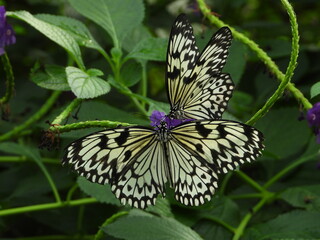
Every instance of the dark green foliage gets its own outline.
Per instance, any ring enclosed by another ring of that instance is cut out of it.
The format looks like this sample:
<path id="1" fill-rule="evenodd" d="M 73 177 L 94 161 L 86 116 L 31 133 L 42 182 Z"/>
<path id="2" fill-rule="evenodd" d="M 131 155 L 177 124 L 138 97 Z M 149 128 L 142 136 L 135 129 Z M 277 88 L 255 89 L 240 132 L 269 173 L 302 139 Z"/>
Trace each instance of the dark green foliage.
<path id="1" fill-rule="evenodd" d="M 169 112 L 164 81 L 166 53 L 169 31 L 178 11 L 173 1 L 111 0 L 101 0 L 29 1 L 7 1 L 7 20 L 14 28 L 17 34 L 17 44 L 5 48 L 12 65 L 1 56 L 0 75 L 0 99 L 7 92 L 5 80 L 11 79 L 7 69 L 13 68 L 15 91 L 11 92 L 9 105 L 0 103 L 2 118 L 0 122 L 0 239 L 7 239 L 222 239 L 268 240 L 273 239 L 320 239 L 320 199 L 319 146 L 312 131 L 303 117 L 307 109 L 320 100 L 319 36 L 320 4 L 317 0 L 291 2 L 297 14 L 300 37 L 300 49 L 297 67 L 293 78 L 296 88 L 288 87 L 276 104 L 267 109 L 266 116 L 254 118 L 255 127 L 264 133 L 266 147 L 262 156 L 256 162 L 243 165 L 240 172 L 233 172 L 220 176 L 219 188 L 212 201 L 202 206 L 192 208 L 183 206 L 175 201 L 170 189 L 165 199 L 158 197 L 157 204 L 144 210 L 130 209 L 120 204 L 108 186 L 94 184 L 75 174 L 59 163 L 66 146 L 72 141 L 95 131 L 121 124 L 149 125 L 148 117 L 153 110 Z M 258 44 L 272 59 L 281 71 L 285 74 L 292 52 L 291 27 L 288 16 L 280 1 L 219 1 L 206 1 L 214 15 L 218 13 L 220 19 Z M 237 86 L 224 117 L 244 122 L 251 118 L 277 89 L 280 83 L 279 77 L 266 59 L 258 57 L 259 51 L 252 51 L 252 45 L 239 38 L 233 40 L 226 66 L 222 72 L 230 73 Z M 190 21 L 194 26 L 198 46 L 203 48 L 217 28 L 200 16 L 200 11 L 187 5 L 181 10 L 189 13 Z M 174 9 L 175 13 L 171 14 L 166 9 Z"/>

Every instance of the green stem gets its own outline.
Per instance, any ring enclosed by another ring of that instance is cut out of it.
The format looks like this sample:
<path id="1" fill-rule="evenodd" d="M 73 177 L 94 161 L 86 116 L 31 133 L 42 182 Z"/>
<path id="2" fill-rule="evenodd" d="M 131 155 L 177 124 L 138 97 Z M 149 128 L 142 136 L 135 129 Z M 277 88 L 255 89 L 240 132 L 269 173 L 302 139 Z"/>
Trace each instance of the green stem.
<path id="1" fill-rule="evenodd" d="M 128 214 L 128 212 L 127 211 L 123 211 L 118 213 L 117 213 L 111 216 L 110 218 L 106 219 L 106 220 L 100 227 L 100 228 L 96 234 L 94 240 L 99 240 L 103 238 L 104 234 L 103 230 L 101 229 L 104 227 L 113 222 L 117 219 Z"/>
<path id="2" fill-rule="evenodd" d="M 3 65 L 4 70 L 6 75 L 6 80 L 5 84 L 6 86 L 6 90 L 5 95 L 1 98 L 0 99 L 0 106 L 3 104 L 8 103 L 11 98 L 12 98 L 14 91 L 14 77 L 11 64 L 9 59 L 6 53 L 4 53 L 1 57 L 1 58 Z"/>
<path id="3" fill-rule="evenodd" d="M 50 124 L 55 125 L 61 124 L 62 121 L 67 118 L 70 114 L 82 101 L 82 99 L 79 99 L 77 98 L 75 99 L 65 108 L 63 112 L 61 112 L 61 114 L 57 116 L 53 122 Z"/>
<path id="4" fill-rule="evenodd" d="M 239 170 L 240 171 L 236 171 L 236 174 L 241 178 L 255 189 L 260 192 L 263 193 L 264 193 L 267 191 L 256 182 L 251 178 L 243 172 Z"/>
<path id="5" fill-rule="evenodd" d="M 97 203 L 97 200 L 93 198 L 84 198 L 82 199 L 75 200 L 69 201 L 65 201 L 52 203 L 38 204 L 29 206 L 13 208 L 9 209 L 0 210 L 0 216 L 5 216 L 18 214 L 44 210 L 61 208 L 66 207 L 70 207 L 87 204 Z"/>
<path id="6" fill-rule="evenodd" d="M 210 22 L 219 27 L 228 26 L 232 31 L 234 37 L 242 42 L 248 46 L 251 50 L 257 54 L 257 55 L 264 63 L 275 76 L 281 81 L 290 81 L 290 72 L 294 72 L 293 71 L 297 62 L 292 62 L 297 56 L 298 48 L 299 50 L 298 42 L 299 38 L 296 20 L 295 15 L 291 6 L 287 1 L 282 1 L 282 2 L 287 10 L 292 24 L 292 31 L 293 37 L 292 48 L 292 52 L 290 61 L 289 66 L 287 69 L 287 78 L 280 70 L 273 60 L 268 56 L 266 52 L 259 47 L 255 42 L 251 40 L 243 34 L 237 31 L 233 27 L 229 26 L 222 21 L 217 17 L 211 13 L 211 10 L 207 6 L 203 0 L 197 0 L 200 9 L 204 16 L 208 18 Z M 277 92 L 268 100 L 267 105 L 260 113 L 253 118 L 249 120 L 252 123 L 262 116 L 268 111 L 268 107 L 272 106 L 274 101 L 282 94 L 282 86 L 289 88 L 287 89 L 292 92 L 294 97 L 300 102 L 301 102 L 306 109 L 312 108 L 312 105 L 294 85 L 293 83 L 285 82 Z"/>
<path id="7" fill-rule="evenodd" d="M 147 74 L 146 70 L 147 66 L 147 62 L 146 61 L 142 61 L 144 62 L 141 62 L 142 67 L 142 71 L 141 88 L 141 95 L 145 97 L 147 96 Z M 143 101 L 142 104 L 143 108 L 145 108 L 145 104 Z"/>
<path id="8" fill-rule="evenodd" d="M 89 235 L 76 235 L 72 236 L 68 235 L 50 235 L 48 236 L 38 236 L 30 237 L 14 238 L 14 240 L 74 240 L 93 240 L 93 237 L 95 236 Z"/>
<path id="9" fill-rule="evenodd" d="M 70 189 L 67 194 L 66 201 L 69 202 L 72 200 L 73 193 L 75 192 L 78 187 L 78 184 L 74 184 Z"/>
<path id="10" fill-rule="evenodd" d="M 224 195 L 225 190 L 228 183 L 233 173 L 234 172 L 228 172 L 224 177 L 222 181 L 221 185 L 218 190 L 219 192 L 219 194 Z"/>
<path id="11" fill-rule="evenodd" d="M 113 72 L 115 72 L 115 67 L 113 62 L 110 57 L 103 49 L 100 49 L 98 50 L 101 55 L 106 59 L 110 66 Z"/>
<path id="12" fill-rule="evenodd" d="M 8 162 L 6 163 L 13 162 L 28 162 L 32 160 L 26 156 L 0 156 L 0 162 Z M 44 163 L 53 164 L 60 164 L 60 163 L 57 159 L 51 158 L 42 158 L 42 162 Z"/>
<path id="13" fill-rule="evenodd" d="M 61 126 L 51 126 L 49 129 L 50 131 L 59 133 L 64 132 L 68 132 L 74 130 L 87 128 L 92 127 L 97 127 L 114 128 L 120 126 L 129 126 L 133 124 L 111 121 L 107 120 L 101 121 L 95 120 L 97 121 L 87 121 L 74 123 Z"/>
<path id="14" fill-rule="evenodd" d="M 235 232 L 235 228 L 223 221 L 218 218 L 217 218 L 210 216 L 204 216 L 203 219 L 205 219 L 215 222 L 219 224 L 228 230 L 233 233 Z"/>
<path id="15" fill-rule="evenodd" d="M 299 52 L 299 36 L 297 19 L 293 9 L 289 2 L 286 0 L 281 0 L 282 4 L 286 9 L 290 19 L 292 34 L 292 47 L 290 61 L 287 68 L 285 76 L 281 78 L 281 82 L 277 89 L 274 93 L 267 101 L 263 107 L 257 112 L 252 117 L 247 123 L 247 124 L 251 125 L 255 123 L 259 119 L 267 113 L 278 99 L 281 97 L 286 88 L 288 83 L 290 83 L 292 77 L 295 69 L 297 65 L 297 61 Z M 305 108 L 311 108 L 312 104 L 305 106 Z M 306 102 L 306 98 L 302 101 Z M 294 91 L 298 93 L 298 90 Z"/>
<path id="16" fill-rule="evenodd" d="M 35 160 L 36 163 L 39 167 L 45 176 L 52 190 L 52 191 L 57 203 L 61 203 L 61 199 L 58 191 L 54 181 L 53 180 L 51 176 L 45 166 L 42 162 L 39 162 Z"/>
<path id="17" fill-rule="evenodd" d="M 56 101 L 59 96 L 62 93 L 59 91 L 54 91 L 47 101 L 44 104 L 40 109 L 40 110 L 33 115 L 26 121 L 20 125 L 14 128 L 10 131 L 0 136 L 0 142 L 10 139 L 19 135 L 19 133 L 28 128 L 33 124 L 42 118 L 50 109 Z"/>
<path id="18" fill-rule="evenodd" d="M 303 157 L 296 161 L 292 163 L 288 166 L 283 169 L 274 176 L 266 183 L 265 183 L 263 187 L 266 189 L 270 187 L 270 186 L 276 182 L 286 174 L 292 170 L 293 169 L 297 167 L 305 162 L 318 156 L 319 154 L 320 153 L 315 153 L 311 155 L 306 157 Z"/>
<path id="19" fill-rule="evenodd" d="M 231 239 L 234 240 L 239 240 L 242 235 L 247 225 L 251 219 L 253 215 L 259 211 L 265 204 L 273 198 L 274 198 L 275 194 L 271 193 L 268 193 L 264 195 L 264 196 L 252 209 L 252 211 L 248 212 L 241 221 L 239 225 L 235 230 L 235 233 L 233 238 Z"/>
<path id="20" fill-rule="evenodd" d="M 232 199 L 241 199 L 256 198 L 262 198 L 263 194 L 259 193 L 249 193 L 251 194 L 247 194 L 231 195 L 227 196 Z"/>

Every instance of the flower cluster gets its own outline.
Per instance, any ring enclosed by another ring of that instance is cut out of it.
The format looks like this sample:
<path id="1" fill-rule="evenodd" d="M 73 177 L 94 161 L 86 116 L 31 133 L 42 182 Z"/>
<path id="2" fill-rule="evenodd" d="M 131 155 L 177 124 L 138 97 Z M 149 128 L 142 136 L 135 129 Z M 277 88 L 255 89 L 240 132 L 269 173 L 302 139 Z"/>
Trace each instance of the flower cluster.
<path id="1" fill-rule="evenodd" d="M 0 6 L 0 55 L 3 55 L 5 52 L 4 47 L 8 45 L 14 44 L 16 41 L 15 33 L 14 32 L 11 26 L 6 21 L 6 11 L 4 6 Z"/>
<path id="2" fill-rule="evenodd" d="M 194 119 L 172 119 L 169 117 L 163 112 L 157 111 L 153 111 L 150 117 L 151 122 L 151 126 L 155 127 L 155 129 L 158 129 L 158 127 L 162 121 L 165 121 L 167 125 L 168 129 L 170 129 L 184 122 L 191 121 Z"/>
<path id="3" fill-rule="evenodd" d="M 317 137 L 317 143 L 319 143 L 320 145 L 320 102 L 319 102 L 315 104 L 314 105 L 311 109 L 308 110 L 306 118 L 308 122 L 310 127 L 313 129 L 314 133 Z"/>

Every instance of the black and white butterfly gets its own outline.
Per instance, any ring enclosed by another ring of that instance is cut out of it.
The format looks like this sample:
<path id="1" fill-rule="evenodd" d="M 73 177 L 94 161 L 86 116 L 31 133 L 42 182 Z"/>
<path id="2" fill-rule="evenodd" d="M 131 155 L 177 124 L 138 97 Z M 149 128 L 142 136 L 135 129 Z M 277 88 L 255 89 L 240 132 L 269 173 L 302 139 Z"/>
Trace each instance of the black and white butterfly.
<path id="1" fill-rule="evenodd" d="M 225 64 L 232 38 L 231 30 L 227 27 L 223 27 L 214 34 L 201 54 L 196 45 L 192 27 L 188 21 L 185 14 L 181 14 L 176 20 L 172 28 L 167 53 L 167 93 L 171 107 L 170 117 L 177 119 L 183 118 L 190 119 L 219 119 L 226 108 L 234 87 L 231 77 L 228 73 L 220 73 Z"/>
<path id="2" fill-rule="evenodd" d="M 154 128 L 138 126 L 109 129 L 91 134 L 72 143 L 68 146 L 62 164 L 71 164 L 73 170 L 93 182 L 111 185 L 111 189 L 115 195 L 122 203 L 139 208 L 143 208 L 154 204 L 158 195 L 165 196 L 165 186 L 167 182 L 174 191 L 176 200 L 183 204 L 191 206 L 197 206 L 209 201 L 217 188 L 218 174 L 227 172 L 236 168 L 241 164 L 254 160 L 261 154 L 263 137 L 262 133 L 250 126 L 238 122 L 227 120 L 220 120 L 221 115 L 225 109 L 233 89 L 233 84 L 229 74 L 220 73 L 226 59 L 231 39 L 231 34 L 229 28 L 222 28 L 213 36 L 205 50 L 200 55 L 196 46 L 191 26 L 184 15 L 180 15 L 175 22 L 171 32 L 167 56 L 167 78 L 168 94 L 171 107 L 171 111 L 168 115 L 155 111 L 151 117 Z"/>

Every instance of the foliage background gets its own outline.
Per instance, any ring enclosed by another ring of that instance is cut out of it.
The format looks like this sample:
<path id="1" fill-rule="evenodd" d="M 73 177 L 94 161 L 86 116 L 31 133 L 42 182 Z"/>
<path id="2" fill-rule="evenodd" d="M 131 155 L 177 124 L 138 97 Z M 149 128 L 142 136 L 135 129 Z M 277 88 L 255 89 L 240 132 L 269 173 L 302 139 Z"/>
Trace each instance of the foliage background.
<path id="1" fill-rule="evenodd" d="M 147 117 L 153 109 L 168 109 L 165 87 L 165 54 L 170 28 L 178 13 L 186 12 L 195 30 L 198 45 L 203 48 L 217 27 L 204 18 L 197 6 L 197 2 L 189 1 L 126 0 L 118 1 L 98 0 L 91 7 L 97 11 L 111 9 L 112 17 L 119 21 L 113 34 L 105 21 L 95 23 L 93 13 L 83 1 L 57 1 L 29 0 L 25 1 L 7 1 L 8 20 L 17 33 L 17 43 L 6 48 L 13 70 L 15 81 L 15 90 L 9 104 L 2 105 L 3 113 L 0 128 L 0 233 L 1 239 L 229 239 L 312 239 L 320 239 L 320 203 L 319 147 L 305 120 L 298 120 L 312 104 L 320 100 L 315 89 L 311 99 L 310 88 L 319 81 L 320 67 L 318 61 L 320 54 L 319 1 L 290 1 L 296 13 L 299 26 L 300 48 L 297 68 L 291 80 L 307 99 L 300 98 L 290 89 L 285 91 L 282 96 L 262 118 L 258 117 L 250 121 L 265 134 L 266 148 L 262 157 L 253 163 L 242 166 L 240 170 L 220 177 L 220 189 L 211 202 L 196 208 L 188 208 L 179 204 L 173 199 L 170 190 L 166 199 L 158 199 L 157 205 L 142 211 L 121 206 L 111 193 L 107 186 L 98 186 L 78 177 L 60 164 L 64 147 L 73 140 L 104 127 L 116 127 L 117 122 L 149 125 Z M 281 71 L 285 74 L 292 52 L 291 27 L 288 15 L 281 1 L 263 1 L 249 0 L 227 1 L 206 1 L 212 13 L 205 13 L 209 18 L 218 15 L 220 19 L 257 43 L 275 62 Z M 258 58 L 256 52 L 251 51 L 249 46 L 238 40 L 234 40 L 224 72 L 230 72 L 237 86 L 225 117 L 245 122 L 253 116 L 276 90 L 279 84 L 278 75 Z M 84 23 L 99 45 L 84 40 L 88 32 L 75 24 L 72 32 L 66 19 L 58 19 L 45 15 L 36 15 L 37 19 L 69 32 L 74 51 L 65 51 L 59 43 L 59 34 L 50 35 L 53 30 L 35 23 L 35 19 L 19 10 L 25 10 L 34 15 L 42 13 L 72 17 Z M 73 81 L 72 74 L 89 77 L 99 87 L 77 91 L 78 82 Z M 0 72 L 1 81 L 0 96 L 4 95 L 6 90 L 4 82 L 7 75 L 2 66 Z M 75 94 L 82 98 L 95 98 L 90 100 L 75 100 Z M 69 124 L 91 120 L 80 126 Z M 77 56 L 77 46 L 81 45 L 81 55 Z M 67 69 L 68 82 L 65 71 L 66 66 L 75 66 Z M 120 62 L 127 57 L 127 63 Z"/>

